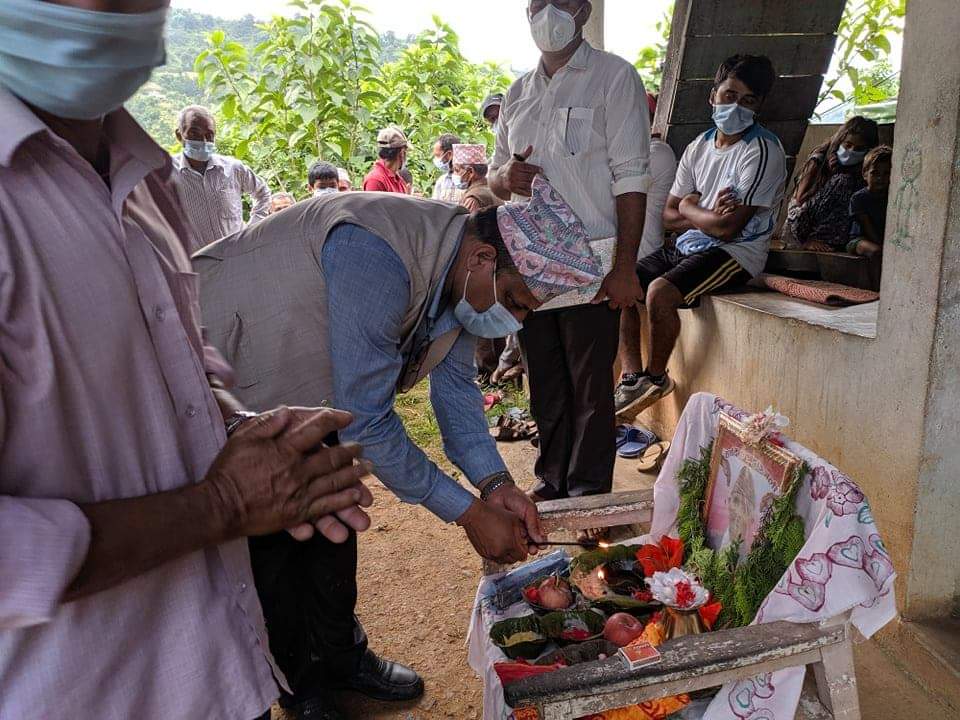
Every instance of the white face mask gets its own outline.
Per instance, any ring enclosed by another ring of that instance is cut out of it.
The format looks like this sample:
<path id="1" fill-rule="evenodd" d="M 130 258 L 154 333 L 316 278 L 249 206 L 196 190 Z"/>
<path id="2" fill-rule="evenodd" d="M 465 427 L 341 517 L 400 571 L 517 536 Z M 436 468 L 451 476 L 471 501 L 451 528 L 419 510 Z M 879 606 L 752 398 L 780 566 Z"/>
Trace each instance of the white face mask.
<path id="1" fill-rule="evenodd" d="M 188 158 L 200 162 L 208 162 L 216 150 L 216 146 L 214 142 L 210 142 L 191 140 L 188 139 L 183 141 L 183 154 Z"/>
<path id="2" fill-rule="evenodd" d="M 755 121 L 755 112 L 737 103 L 731 104 L 718 104 L 713 106 L 713 120 L 720 131 L 728 136 L 738 135 L 752 126 Z"/>
<path id="3" fill-rule="evenodd" d="M 338 192 L 337 188 L 326 187 L 328 188 L 318 188 L 313 191 L 313 195 L 316 197 L 324 196 L 330 194 L 334 194 Z"/>
<path id="4" fill-rule="evenodd" d="M 532 36 L 538 48 L 543 52 L 558 52 L 568 46 L 576 36 L 576 16 L 561 10 L 549 3 L 545 8 L 532 17 L 528 8 L 528 19 L 531 25 Z"/>
<path id="5" fill-rule="evenodd" d="M 851 150 L 842 145 L 838 147 L 836 152 L 838 160 L 841 165 L 846 167 L 858 165 L 863 161 L 866 155 L 866 151 L 859 151 Z"/>

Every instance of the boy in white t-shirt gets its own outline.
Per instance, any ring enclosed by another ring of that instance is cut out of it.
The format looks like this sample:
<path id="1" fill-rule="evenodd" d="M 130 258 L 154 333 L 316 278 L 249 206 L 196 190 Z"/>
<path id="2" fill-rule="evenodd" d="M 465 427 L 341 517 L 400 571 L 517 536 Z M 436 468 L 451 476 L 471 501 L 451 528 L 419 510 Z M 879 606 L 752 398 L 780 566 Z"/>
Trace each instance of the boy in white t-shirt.
<path id="1" fill-rule="evenodd" d="M 665 229 L 679 234 L 675 248 L 664 247 L 639 261 L 637 271 L 646 296 L 649 357 L 645 369 L 624 375 L 615 393 L 618 413 L 637 413 L 671 393 L 676 386 L 667 373 L 667 364 L 680 332 L 679 308 L 696 306 L 701 296 L 732 285 L 742 284 L 763 271 L 786 180 L 786 156 L 778 138 L 756 122 L 756 117 L 777 76 L 770 60 L 763 56 L 739 55 L 726 59 L 718 70 L 710 100 L 716 127 L 694 140 L 685 151 L 663 215 Z"/>

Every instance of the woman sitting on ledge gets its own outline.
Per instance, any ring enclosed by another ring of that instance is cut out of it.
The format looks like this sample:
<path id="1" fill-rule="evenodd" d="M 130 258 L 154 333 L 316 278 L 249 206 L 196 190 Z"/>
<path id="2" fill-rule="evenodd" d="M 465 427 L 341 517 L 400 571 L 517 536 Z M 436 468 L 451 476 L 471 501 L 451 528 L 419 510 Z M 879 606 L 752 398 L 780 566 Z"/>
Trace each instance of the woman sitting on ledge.
<path id="1" fill-rule="evenodd" d="M 865 186 L 862 170 L 863 160 L 867 153 L 879 144 L 878 126 L 875 121 L 857 116 L 847 121 L 830 140 L 814 150 L 800 174 L 788 213 L 787 226 L 802 249 L 826 252 L 844 252 L 850 240 L 851 221 L 849 214 L 850 201 L 853 195 Z"/>

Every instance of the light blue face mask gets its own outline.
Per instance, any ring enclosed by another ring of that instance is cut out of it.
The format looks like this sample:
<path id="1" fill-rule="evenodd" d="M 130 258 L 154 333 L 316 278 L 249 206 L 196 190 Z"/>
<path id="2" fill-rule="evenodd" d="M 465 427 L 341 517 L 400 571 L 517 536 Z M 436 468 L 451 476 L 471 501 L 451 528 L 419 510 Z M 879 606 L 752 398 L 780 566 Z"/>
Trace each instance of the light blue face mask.
<path id="1" fill-rule="evenodd" d="M 857 165 L 863 162 L 866 155 L 866 151 L 859 151 L 851 150 L 842 145 L 837 148 L 836 154 L 838 161 L 842 166 L 848 167 Z"/>
<path id="2" fill-rule="evenodd" d="M 433 163 L 437 170 L 443 173 L 449 172 L 449 163 L 445 162 L 440 158 L 434 156 Z"/>
<path id="3" fill-rule="evenodd" d="M 740 134 L 752 126 L 755 121 L 755 112 L 737 103 L 731 104 L 716 104 L 713 108 L 713 119 L 718 129 L 726 135 L 730 136 Z"/>
<path id="4" fill-rule="evenodd" d="M 454 187 L 459 190 L 463 190 L 467 188 L 468 184 L 464 180 L 461 174 L 454 173 L 451 177 Z"/>
<path id="5" fill-rule="evenodd" d="M 87 120 L 96 119 L 122 106 L 149 79 L 152 69 L 166 62 L 163 34 L 167 10 L 163 8 L 146 13 L 114 13 L 93 11 L 33 0 L 3 0 L 0 4 L 0 83 L 24 101 L 58 117 Z"/>
<path id="6" fill-rule="evenodd" d="M 210 142 L 191 140 L 183 140 L 183 153 L 188 158 L 200 162 L 204 162 L 209 161 L 212 156 L 216 151 L 216 143 Z"/>
<path id="7" fill-rule="evenodd" d="M 466 280 L 463 297 L 455 308 L 454 313 L 457 319 L 469 333 L 479 338 L 492 339 L 502 338 L 517 332 L 522 328 L 522 324 L 514 317 L 506 307 L 500 304 L 496 296 L 496 271 L 494 271 L 494 290 L 495 300 L 493 305 L 487 310 L 481 313 L 474 309 L 472 305 L 465 299 L 470 277 L 469 271 Z"/>

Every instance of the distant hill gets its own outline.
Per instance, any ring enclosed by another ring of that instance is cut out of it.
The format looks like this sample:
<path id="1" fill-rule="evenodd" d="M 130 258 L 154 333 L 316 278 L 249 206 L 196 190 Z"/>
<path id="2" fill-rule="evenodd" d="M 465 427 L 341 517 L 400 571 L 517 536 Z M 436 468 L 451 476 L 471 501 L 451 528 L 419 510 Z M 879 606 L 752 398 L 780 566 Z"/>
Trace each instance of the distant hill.
<path id="1" fill-rule="evenodd" d="M 175 144 L 174 128 L 179 110 L 190 104 L 203 104 L 205 96 L 197 84 L 193 67 L 196 56 L 207 46 L 206 34 L 220 28 L 231 38 L 252 48 L 266 37 L 257 27 L 257 20 L 251 15 L 235 20 L 225 19 L 181 9 L 170 9 L 166 31 L 167 43 L 167 60 L 165 65 L 155 70 L 151 79 L 126 106 L 157 142 L 166 147 Z"/>
<path id="2" fill-rule="evenodd" d="M 164 147 L 172 146 L 176 142 L 173 134 L 177 116 L 181 108 L 191 104 L 205 104 L 204 92 L 198 87 L 193 67 L 196 56 L 207 47 L 206 35 L 215 30 L 223 30 L 227 37 L 251 48 L 266 39 L 266 35 L 258 26 L 259 21 L 251 15 L 233 20 L 181 9 L 170 9 L 166 31 L 167 45 L 167 60 L 165 65 L 155 70 L 151 80 L 125 105 L 156 141 Z M 382 62 L 391 62 L 414 37 L 401 38 L 390 31 L 380 37 L 383 48 Z"/>

